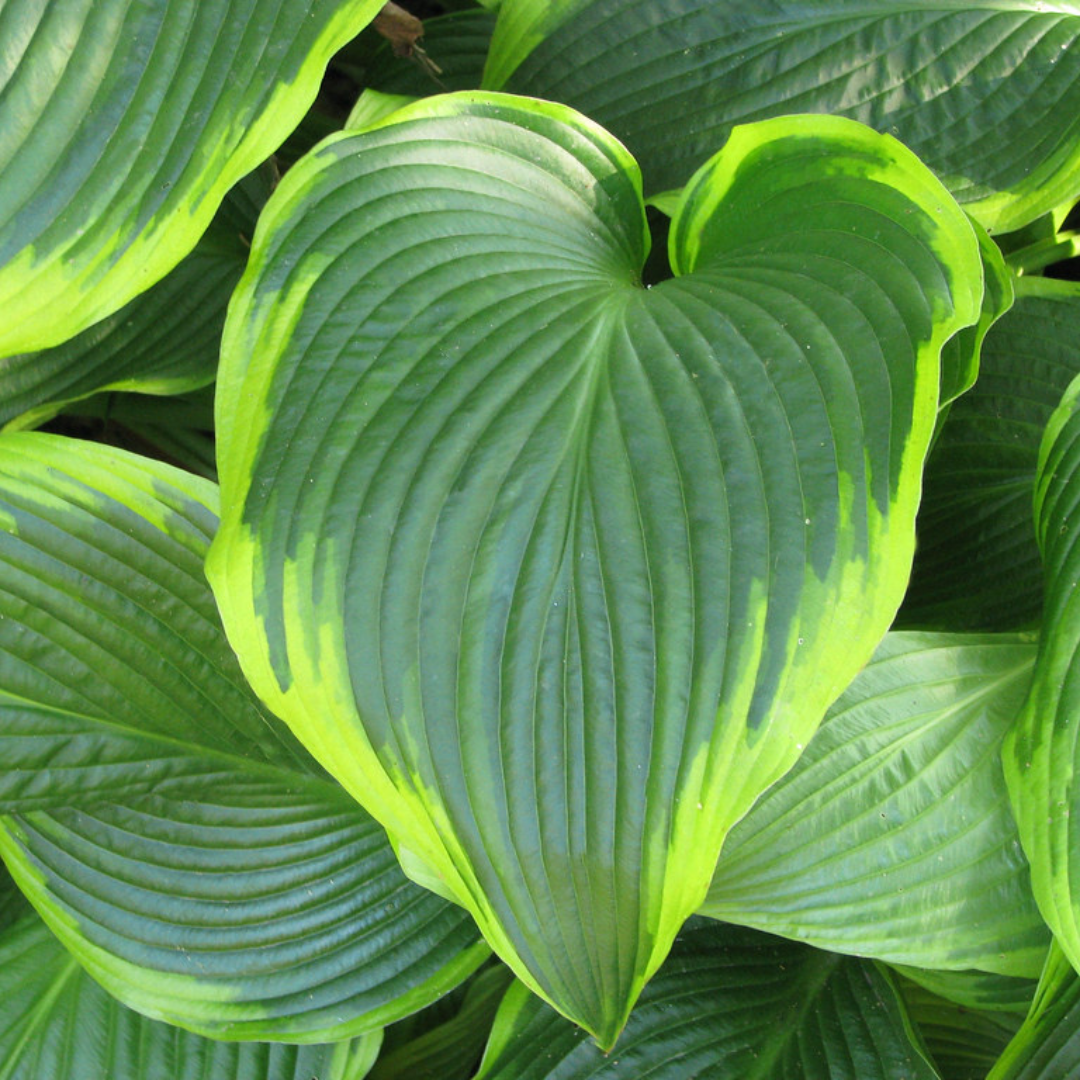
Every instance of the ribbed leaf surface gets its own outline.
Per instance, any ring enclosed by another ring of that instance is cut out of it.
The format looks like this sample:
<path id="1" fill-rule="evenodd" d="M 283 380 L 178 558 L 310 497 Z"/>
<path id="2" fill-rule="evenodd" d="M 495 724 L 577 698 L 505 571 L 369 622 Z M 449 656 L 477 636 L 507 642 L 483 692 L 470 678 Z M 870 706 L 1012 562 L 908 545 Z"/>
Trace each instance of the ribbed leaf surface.
<path id="1" fill-rule="evenodd" d="M 138 391 L 151 394 L 176 394 L 207 385 L 215 377 L 226 307 L 245 266 L 256 217 L 270 190 L 274 172 L 267 167 L 252 174 L 233 189 L 194 251 L 157 284 L 112 314 L 63 344 L 47 350 L 0 358 L 0 426 L 9 430 L 37 426 L 69 403 L 107 389 Z"/>
<path id="2" fill-rule="evenodd" d="M 29 911 L 29 906 L 25 898 L 14 882 L 6 868 L 0 864 L 0 931 L 4 930 Z"/>
<path id="3" fill-rule="evenodd" d="M 366 1075 L 379 1046 L 380 1032 L 340 1044 L 304 1047 L 261 1044 L 233 1044 L 207 1039 L 144 1017 L 122 1006 L 87 975 L 33 915 L 0 933 L 0 1079 L 7 1080 L 227 1080 L 359 1080 Z"/>
<path id="4" fill-rule="evenodd" d="M 924 969 L 901 965 L 892 965 L 904 979 L 913 982 L 933 995 L 974 1011 L 1004 1011 L 1024 1016 L 1029 1010 L 1037 984 L 1037 979 L 999 975 L 975 970 L 959 971 Z"/>
<path id="5" fill-rule="evenodd" d="M 1001 251 L 995 242 L 983 228 L 973 221 L 973 226 L 978 237 L 983 264 L 984 288 L 981 317 L 976 325 L 962 329 L 946 345 L 942 353 L 942 369 L 938 427 L 939 432 L 952 402 L 971 388 L 979 375 L 982 350 L 987 334 L 997 322 L 1013 305 L 1015 298 L 1014 276 L 1006 265 Z"/>
<path id="6" fill-rule="evenodd" d="M 384 42 L 364 68 L 362 85 L 386 94 L 424 96 L 438 91 L 475 89 L 479 86 L 495 20 L 494 13 L 478 8 L 466 8 L 424 20 L 424 34 L 420 43 L 427 60 L 423 62 L 414 57 L 407 60 L 395 54 L 390 42 Z"/>
<path id="7" fill-rule="evenodd" d="M 1032 884 L 1041 912 L 1073 966 L 1080 965 L 1080 810 L 1073 778 L 1080 762 L 1080 688 L 1075 677 L 1080 640 L 1080 595 L 1075 587 L 1080 571 L 1080 511 L 1080 376 L 1069 387 L 1050 420 L 1040 447 L 1035 497 L 1036 531 L 1045 566 L 1045 605 L 1038 657 L 1030 693 L 1003 750 L 1005 771 L 1020 836 L 1032 868 Z"/>
<path id="8" fill-rule="evenodd" d="M 71 431 L 79 430 L 78 425 L 85 425 L 97 440 L 174 463 L 195 474 L 217 481 L 214 429 L 214 384 L 187 393 L 165 396 L 115 392 L 104 393 L 68 406 L 63 413 Z"/>
<path id="9" fill-rule="evenodd" d="M 902 139 L 938 173 L 966 208 L 993 232 L 1017 227 L 1080 193 L 1080 10 L 1074 4 L 1036 0 L 879 0 L 757 0 L 753 5 L 726 0 L 585 0 L 556 4 L 531 33 L 516 37 L 497 31 L 485 86 L 566 102 L 608 127 L 640 160 L 649 193 L 681 186 L 737 124 L 796 112 L 824 112 L 851 117 Z M 518 21 L 541 6 L 533 0 L 503 0 L 500 22 Z"/>
<path id="10" fill-rule="evenodd" d="M 902 981 L 900 985 L 901 995 L 911 1020 L 922 1037 L 933 1060 L 944 1080 L 986 1080 L 988 1073 L 1023 1022 L 1023 1014 L 1005 1011 L 979 1011 L 950 1002 L 931 993 L 915 983 Z"/>
<path id="11" fill-rule="evenodd" d="M 254 685 L 345 786 L 387 826 L 411 875 L 467 904 L 504 960 L 557 1007 L 609 1043 L 685 917 L 701 902 L 725 831 L 794 760 L 829 704 L 878 642 L 906 583 L 918 473 L 933 423 L 942 341 L 979 315 L 981 268 L 973 230 L 943 189 L 902 147 L 850 122 L 790 119 L 743 131 L 689 188 L 671 229 L 675 279 L 646 291 L 635 281 L 644 257 L 644 213 L 633 163 L 613 139 L 569 110 L 496 95 L 450 95 L 397 112 L 389 125 L 335 140 L 289 175 L 270 203 L 227 326 L 218 402 L 219 464 L 228 511 L 211 558 L 212 577 L 230 636 Z"/>
<path id="12" fill-rule="evenodd" d="M 478 1080 L 608 1080 L 647 1077 L 651 1080 L 911 1080 L 934 1080 L 938 1076 L 917 1044 L 893 981 L 871 962 L 849 959 L 740 929 L 694 921 L 680 935 L 666 964 L 646 989 L 615 1049 L 608 1055 L 518 984 L 509 991 L 498 1016 Z"/>
<path id="13" fill-rule="evenodd" d="M 371 1029 L 420 1007 L 464 977 L 485 955 L 466 914 L 416 887 L 402 876 L 383 831 L 318 767 L 247 689 L 222 632 L 201 565 L 216 522 L 216 488 L 202 480 L 129 454 L 43 435 L 5 435 L 0 446 L 0 808 L 20 816 L 4 818 L 0 848 L 13 873 L 53 929 L 102 982 L 134 1007 L 217 1036 L 318 1041 Z"/>
<path id="14" fill-rule="evenodd" d="M 1035 977 L 1041 969 L 1050 938 L 1031 894 L 1028 868 L 1011 814 L 999 756 L 1001 743 L 1020 708 L 1030 681 L 1036 646 L 1014 638 L 893 633 L 832 708 L 822 726 L 792 770 L 763 796 L 726 842 L 702 913 L 843 952 L 929 968 L 970 968 Z"/>
<path id="15" fill-rule="evenodd" d="M 312 5 L 263 0 L 67 0 L 6 0 L 0 11 L 0 265 L 0 356 L 43 349 L 61 342 L 109 314 L 159 279 L 193 248 L 229 188 L 278 146 L 314 99 L 327 59 L 378 12 L 382 0 L 332 0 Z"/>
<path id="16" fill-rule="evenodd" d="M 1016 306 L 990 330 L 984 342 L 979 377 L 973 389 L 955 402 L 927 463 L 926 484 L 918 520 L 919 539 L 911 586 L 899 616 L 903 625 L 935 626 L 953 630 L 1007 630 L 1036 625 L 1042 609 L 1043 577 L 1031 508 L 1040 438 L 1064 390 L 1080 371 L 1080 292 L 1066 283 L 1021 278 Z"/>
<path id="17" fill-rule="evenodd" d="M 329 142 L 285 179 L 268 206 L 226 328 L 218 403 L 219 464 L 227 513 L 208 564 L 228 631 L 253 684 L 343 784 L 386 825 L 410 874 L 466 904 L 495 948 L 527 983 L 609 1044 L 685 918 L 702 901 L 725 831 L 794 760 L 826 709 L 880 640 L 906 584 L 919 473 L 934 420 L 942 342 L 979 317 L 981 270 L 976 237 L 947 192 L 900 146 L 848 121 L 793 118 L 741 131 L 688 189 L 671 228 L 674 279 L 643 290 L 644 216 L 634 164 L 610 136 L 567 109 L 495 95 L 448 95 L 396 112 L 390 124 Z"/>
<path id="18" fill-rule="evenodd" d="M 472 1080 L 484 1050 L 492 1024 L 502 999 L 514 978 L 504 965 L 498 964 L 480 971 L 470 984 L 459 1009 L 443 1022 L 391 1049 L 387 1046 L 372 1071 L 370 1080 Z M 387 1035 L 387 1042 L 395 1033 L 393 1028 Z"/>
<path id="19" fill-rule="evenodd" d="M 1023 1024 L 988 1075 L 986 1080 L 1070 1080 L 1080 1074 L 1080 982 L 1073 968 L 1059 949 L 1053 948 L 1031 1009 Z"/>

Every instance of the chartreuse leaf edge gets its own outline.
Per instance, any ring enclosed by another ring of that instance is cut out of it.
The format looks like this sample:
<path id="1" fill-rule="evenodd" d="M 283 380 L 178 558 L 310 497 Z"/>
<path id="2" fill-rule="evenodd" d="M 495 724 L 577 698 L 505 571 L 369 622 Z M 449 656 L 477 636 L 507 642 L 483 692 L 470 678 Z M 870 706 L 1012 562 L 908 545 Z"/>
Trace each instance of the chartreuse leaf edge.
<path id="1" fill-rule="evenodd" d="M 741 128 L 687 187 L 671 228 L 674 279 L 643 290 L 639 274 L 648 247 L 639 173 L 624 147 L 567 107 L 498 94 L 465 93 L 424 100 L 363 131 L 330 138 L 291 171 L 267 205 L 226 326 L 216 411 L 224 516 L 207 565 L 227 631 L 251 683 L 329 771 L 386 827 L 410 873 L 467 906 L 491 944 L 528 986 L 610 1046 L 683 922 L 703 900 L 723 837 L 758 795 L 792 765 L 824 713 L 886 632 L 908 581 L 922 463 L 935 425 L 941 346 L 980 317 L 983 271 L 973 228 L 940 183 L 898 142 L 845 119 L 789 117 Z"/>

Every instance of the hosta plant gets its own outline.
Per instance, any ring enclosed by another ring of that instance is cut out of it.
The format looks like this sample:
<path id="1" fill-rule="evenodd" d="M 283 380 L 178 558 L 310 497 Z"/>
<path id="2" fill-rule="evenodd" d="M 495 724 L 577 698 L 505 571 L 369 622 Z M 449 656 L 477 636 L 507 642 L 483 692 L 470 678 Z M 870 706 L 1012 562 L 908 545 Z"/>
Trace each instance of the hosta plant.
<path id="1" fill-rule="evenodd" d="M 0 823 L 0 1077 L 475 1078 L 681 1077 L 888 1080 L 1080 1077 L 1075 1017 L 1080 946 L 1072 775 L 1077 761 L 1074 507 L 1080 498 L 1080 297 L 1071 282 L 1071 208 L 1080 196 L 1080 9 L 1031 1 L 733 5 L 701 0 L 515 0 L 427 9 L 422 42 L 405 13 L 367 0 L 281 5 L 264 0 L 0 0 Z"/>

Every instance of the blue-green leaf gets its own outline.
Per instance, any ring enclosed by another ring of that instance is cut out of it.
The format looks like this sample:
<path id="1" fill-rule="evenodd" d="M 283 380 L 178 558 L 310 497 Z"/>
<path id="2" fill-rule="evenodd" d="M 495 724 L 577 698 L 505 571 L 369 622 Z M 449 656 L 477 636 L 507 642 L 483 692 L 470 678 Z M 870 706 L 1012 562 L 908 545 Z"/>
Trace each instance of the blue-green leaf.
<path id="1" fill-rule="evenodd" d="M 801 111 L 848 116 L 899 138 L 923 158 L 964 205 L 991 233 L 1016 228 L 1080 194 L 1080 12 L 1074 4 L 1049 0 L 918 0 L 884 0 L 872 4 L 855 0 L 756 0 L 751 4 L 722 0 L 503 0 L 484 86 L 565 102 L 607 126 L 640 160 L 649 194 L 681 186 L 737 125 Z"/>
<path id="2" fill-rule="evenodd" d="M 487 955 L 466 915 L 404 879 L 383 831 L 310 757 L 247 688 L 224 636 L 201 566 L 217 522 L 217 488 L 177 469 L 91 444 L 28 432 L 0 437 L 0 810 L 0 854 L 48 924 L 100 982 L 140 1011 L 216 1037 L 321 1042 L 372 1030 L 420 1008 L 465 977 Z"/>
<path id="3" fill-rule="evenodd" d="M 85 973 L 35 916 L 31 915 L 0 933 L 0 1079 L 8 1080 L 224 1080 L 363 1080 L 378 1052 L 381 1031 L 335 1045 L 305 1047 L 254 1043 L 240 1044 L 211 1040 L 141 1016 L 113 999 Z"/>
<path id="4" fill-rule="evenodd" d="M 1037 978 L 1050 940 L 1030 890 L 1029 869 L 1011 813 L 999 753 L 1030 685 L 1036 645 L 1015 637 L 892 633 L 836 703 L 795 767 L 765 794 L 733 831 L 724 847 L 703 912 L 717 918 L 777 933 L 832 950 L 926 968 L 976 969 Z"/>
<path id="5" fill-rule="evenodd" d="M 647 245 L 637 168 L 620 143 L 569 109 L 500 95 L 462 93 L 416 103 L 379 126 L 328 141 L 289 173 L 269 203 L 225 330 L 217 425 L 225 515 L 208 566 L 227 629 L 252 684 L 341 783 L 386 826 L 409 873 L 470 909 L 490 943 L 526 983 L 609 1045 L 684 920 L 703 900 L 725 832 L 796 759 L 824 713 L 886 632 L 907 582 L 922 464 L 935 422 L 942 344 L 981 316 L 982 268 L 975 232 L 944 188 L 901 144 L 845 119 L 790 118 L 739 129 L 685 191 L 671 227 L 672 279 L 646 290 L 639 282 Z"/>
<path id="6" fill-rule="evenodd" d="M 382 0 L 328 0 L 314 5 L 271 0 L 6 0 L 0 11 L 0 293 L 0 357 L 44 349 L 58 344 L 113 312 L 161 278 L 192 250 L 228 190 L 280 145 L 314 99 L 328 58 L 378 12 Z"/>

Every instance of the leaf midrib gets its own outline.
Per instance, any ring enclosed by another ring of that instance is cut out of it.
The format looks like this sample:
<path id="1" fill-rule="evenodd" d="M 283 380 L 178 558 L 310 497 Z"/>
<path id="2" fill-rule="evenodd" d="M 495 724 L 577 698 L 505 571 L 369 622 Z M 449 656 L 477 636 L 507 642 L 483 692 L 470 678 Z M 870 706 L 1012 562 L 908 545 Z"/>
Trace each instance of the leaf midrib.
<path id="1" fill-rule="evenodd" d="M 775 1067 L 779 1059 L 802 1027 L 807 1015 L 813 1010 L 826 985 L 845 958 L 836 953 L 814 952 L 791 987 L 790 999 L 796 1001 L 796 1008 L 775 1021 L 773 1030 L 779 1033 L 765 1042 L 763 1053 L 756 1059 L 752 1068 L 746 1075 L 746 1080 L 775 1080 Z"/>
<path id="2" fill-rule="evenodd" d="M 40 995 L 32 1010 L 29 1018 L 6 1063 L 0 1063 L 0 1080 L 10 1080 L 21 1063 L 23 1052 L 31 1041 L 46 1024 L 54 1005 L 72 978 L 79 970 L 79 965 L 72 956 L 68 955 L 61 969 L 53 979 L 48 989 Z"/>

